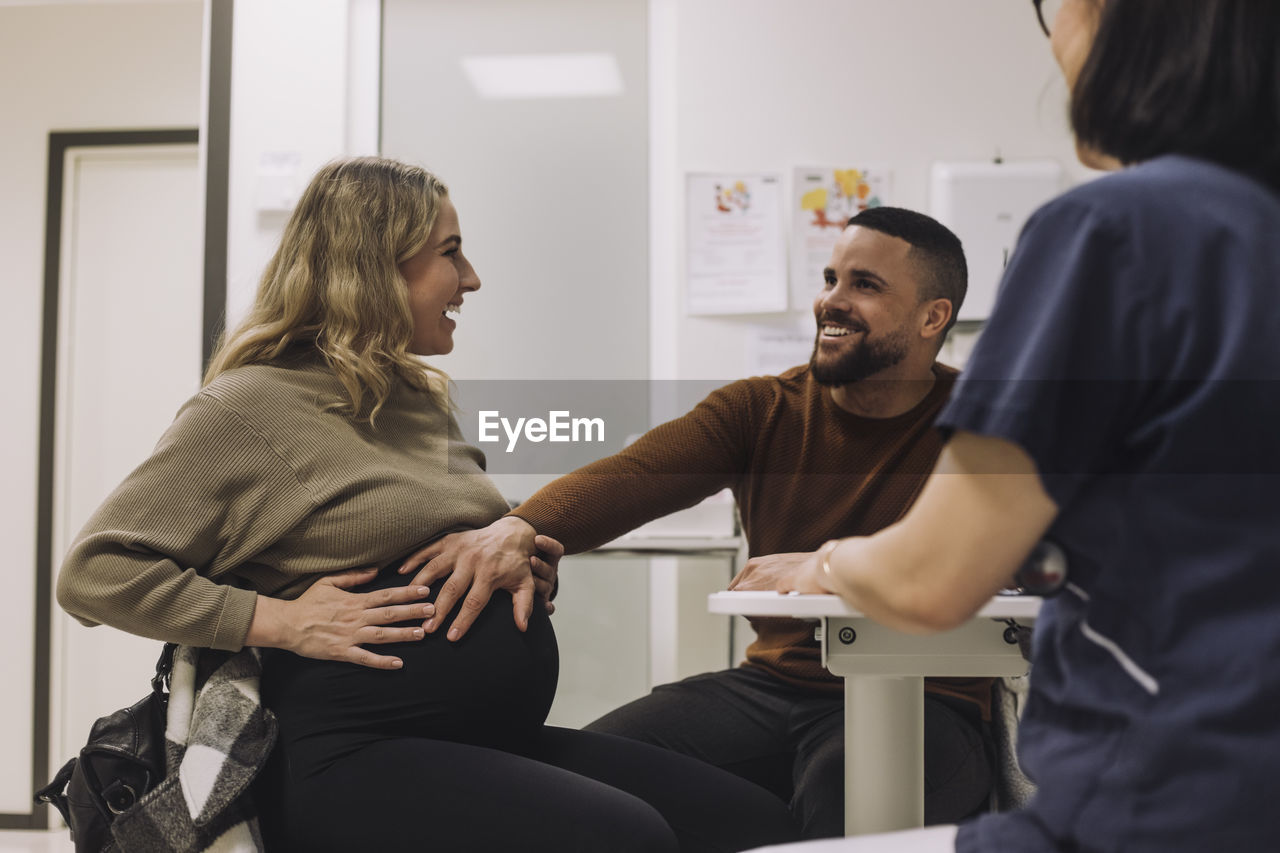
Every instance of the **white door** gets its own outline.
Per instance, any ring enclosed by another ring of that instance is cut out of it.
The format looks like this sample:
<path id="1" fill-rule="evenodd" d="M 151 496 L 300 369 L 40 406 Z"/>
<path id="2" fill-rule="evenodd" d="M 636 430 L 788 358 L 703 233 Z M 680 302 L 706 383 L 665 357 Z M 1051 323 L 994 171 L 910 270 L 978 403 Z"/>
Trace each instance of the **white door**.
<path id="1" fill-rule="evenodd" d="M 196 145 L 145 145 L 70 149 L 66 155 L 63 209 L 53 530 L 54 576 L 71 541 L 100 502 L 148 454 L 182 402 L 198 390 L 202 365 L 202 222 Z M 137 701 L 145 692 L 161 644 L 105 627 L 85 628 L 55 607 L 52 641 L 51 769 L 80 750 L 96 717 Z"/>

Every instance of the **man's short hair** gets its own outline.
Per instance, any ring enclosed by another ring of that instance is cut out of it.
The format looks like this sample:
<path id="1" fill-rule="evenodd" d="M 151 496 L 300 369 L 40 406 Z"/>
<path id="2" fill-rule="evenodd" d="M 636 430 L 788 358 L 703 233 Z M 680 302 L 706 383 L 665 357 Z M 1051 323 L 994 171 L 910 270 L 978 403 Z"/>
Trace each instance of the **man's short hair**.
<path id="1" fill-rule="evenodd" d="M 1280 190 L 1280 4 L 1274 0 L 1108 0 L 1100 5 L 1097 34 L 1072 91 L 1071 124 L 1080 143 L 1129 165 L 1166 154 L 1182 154 L 1205 159 L 1251 175 Z"/>
<path id="2" fill-rule="evenodd" d="M 938 298 L 950 300 L 952 308 L 951 317 L 943 333 L 942 340 L 955 324 L 967 290 L 967 267 L 961 242 L 951 230 L 927 215 L 902 208 L 882 206 L 866 209 L 849 219 L 846 227 L 855 225 L 877 231 L 905 241 L 912 247 L 909 257 L 921 271 L 919 298 L 921 302 Z"/>

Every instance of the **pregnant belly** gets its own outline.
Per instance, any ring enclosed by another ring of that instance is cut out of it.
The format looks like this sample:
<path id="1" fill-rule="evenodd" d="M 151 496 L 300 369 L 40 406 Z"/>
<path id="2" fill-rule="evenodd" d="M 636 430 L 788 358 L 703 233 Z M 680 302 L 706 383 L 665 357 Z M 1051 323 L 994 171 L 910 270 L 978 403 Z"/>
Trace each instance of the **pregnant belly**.
<path id="1" fill-rule="evenodd" d="M 263 685 L 264 701 L 277 715 L 285 743 L 312 735 L 339 732 L 428 737 L 497 746 L 520 741 L 544 722 L 554 696 L 558 671 L 558 653 L 553 629 L 540 601 L 536 603 L 526 633 L 515 627 L 511 594 L 498 590 L 464 637 L 454 643 L 445 638 L 457 606 L 442 628 L 420 641 L 367 646 L 372 652 L 400 657 L 405 665 L 396 671 L 375 670 L 351 664 L 304 659 L 290 653 L 274 651 L 265 657 Z M 406 585 L 410 579 L 386 571 L 359 591 Z M 434 601 L 442 581 L 431 590 Z"/>

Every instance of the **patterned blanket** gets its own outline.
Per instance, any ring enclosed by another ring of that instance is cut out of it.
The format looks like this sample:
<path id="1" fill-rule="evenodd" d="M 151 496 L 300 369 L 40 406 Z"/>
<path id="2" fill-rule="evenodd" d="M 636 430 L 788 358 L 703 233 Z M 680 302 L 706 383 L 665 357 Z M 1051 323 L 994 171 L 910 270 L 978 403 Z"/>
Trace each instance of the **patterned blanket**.
<path id="1" fill-rule="evenodd" d="M 166 730 L 165 779 L 132 809 L 119 816 L 111 827 L 118 850 L 153 853 L 225 853 L 264 850 L 249 786 L 264 765 L 275 742 L 277 728 L 274 715 L 260 704 L 261 659 L 256 648 L 234 653 L 180 646 L 174 658 Z"/>

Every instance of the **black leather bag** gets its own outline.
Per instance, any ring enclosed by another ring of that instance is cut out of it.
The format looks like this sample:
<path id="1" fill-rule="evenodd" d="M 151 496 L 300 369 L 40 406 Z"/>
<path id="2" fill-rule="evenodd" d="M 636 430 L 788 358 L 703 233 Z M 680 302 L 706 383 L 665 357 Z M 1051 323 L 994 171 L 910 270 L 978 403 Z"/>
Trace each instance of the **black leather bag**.
<path id="1" fill-rule="evenodd" d="M 68 761 L 48 785 L 36 792 L 35 802 L 55 806 L 69 826 L 76 853 L 98 853 L 112 844 L 111 825 L 117 816 L 131 808 L 163 779 L 165 760 L 165 732 L 168 698 L 167 687 L 176 645 L 166 644 L 157 664 L 151 692 L 135 704 L 98 719 L 92 727 L 88 741 L 77 757 Z"/>

